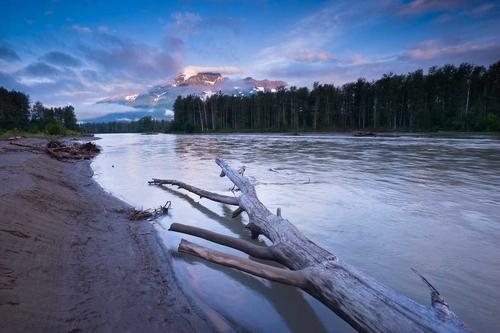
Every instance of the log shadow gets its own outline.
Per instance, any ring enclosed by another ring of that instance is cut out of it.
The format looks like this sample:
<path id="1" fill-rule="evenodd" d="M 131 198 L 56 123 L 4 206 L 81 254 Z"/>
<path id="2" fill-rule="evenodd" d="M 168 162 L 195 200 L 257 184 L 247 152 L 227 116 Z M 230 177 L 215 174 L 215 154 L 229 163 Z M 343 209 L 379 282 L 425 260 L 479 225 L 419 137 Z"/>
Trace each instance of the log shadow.
<path id="1" fill-rule="evenodd" d="M 175 252 L 172 255 L 175 260 L 183 260 L 187 265 L 202 264 L 209 268 L 224 274 L 228 278 L 236 281 L 268 301 L 274 308 L 285 323 L 291 332 L 330 332 L 325 326 L 309 303 L 305 298 L 301 291 L 294 287 L 270 281 L 247 274 L 238 270 L 226 267 L 192 256 L 183 253 Z M 256 259 L 248 256 L 249 259 L 254 260 Z"/>
<path id="2" fill-rule="evenodd" d="M 181 260 L 188 264 L 199 263 L 224 274 L 230 278 L 240 283 L 269 301 L 274 307 L 291 331 L 327 332 L 326 328 L 300 290 L 294 287 L 284 285 L 270 281 L 266 282 L 271 285 L 269 286 L 263 283 L 261 279 L 237 270 L 229 268 L 192 256 L 176 252 L 172 253 L 173 258 Z M 189 196 L 178 191 L 177 189 L 165 186 L 161 186 L 161 188 L 173 195 L 188 202 L 192 208 L 196 209 L 208 218 L 212 220 L 216 221 L 236 235 L 240 238 L 258 245 L 267 246 L 264 240 L 260 239 L 251 239 L 248 230 L 244 227 L 241 215 L 232 219 L 233 211 L 229 205 L 222 204 L 223 216 L 219 215 Z M 277 262 L 263 260 L 247 256 L 251 260 L 277 267 L 284 267 Z"/>
<path id="3" fill-rule="evenodd" d="M 235 218 L 232 218 L 232 214 L 236 207 L 232 210 L 230 206 L 225 204 L 221 204 L 224 216 L 222 216 L 216 213 L 191 197 L 172 187 L 159 186 L 164 190 L 185 201 L 190 204 L 192 208 L 196 209 L 209 219 L 217 222 L 221 225 L 229 230 L 239 238 L 244 239 L 258 245 L 267 246 L 263 239 L 251 239 L 249 236 L 249 232 L 244 226 L 242 217 L 241 215 Z M 210 201 L 210 199 L 203 199 Z"/>

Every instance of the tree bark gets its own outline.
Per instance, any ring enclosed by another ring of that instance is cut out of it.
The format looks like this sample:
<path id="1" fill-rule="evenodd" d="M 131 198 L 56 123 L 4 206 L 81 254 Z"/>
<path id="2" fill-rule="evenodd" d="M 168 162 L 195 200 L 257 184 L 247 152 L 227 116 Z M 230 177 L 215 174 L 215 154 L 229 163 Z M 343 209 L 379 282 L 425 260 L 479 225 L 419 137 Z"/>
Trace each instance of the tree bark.
<path id="1" fill-rule="evenodd" d="M 281 217 L 280 210 L 275 216 L 259 201 L 254 187 L 248 179 L 231 168 L 221 159 L 215 159 L 222 170 L 221 176 L 226 175 L 241 191 L 240 197 L 231 197 L 205 191 L 178 181 L 153 179 L 150 183 L 160 185 L 169 184 L 176 185 L 208 199 L 229 204 L 238 205 L 237 213 L 242 210 L 248 214 L 249 222 L 246 227 L 251 231 L 252 237 L 263 235 L 274 244 L 267 248 L 258 247 L 249 242 L 198 228 L 174 223 L 169 230 L 190 234 L 237 249 L 254 257 L 278 262 L 289 269 L 282 269 L 256 263 L 244 258 L 219 252 L 182 240 L 178 251 L 188 253 L 222 265 L 235 268 L 251 274 L 300 288 L 317 299 L 342 318 L 359 332 L 468 332 L 472 331 L 454 313 L 438 292 L 425 278 L 415 271 L 431 291 L 431 306 L 423 306 L 385 286 L 314 243 L 306 237 L 292 224 Z"/>

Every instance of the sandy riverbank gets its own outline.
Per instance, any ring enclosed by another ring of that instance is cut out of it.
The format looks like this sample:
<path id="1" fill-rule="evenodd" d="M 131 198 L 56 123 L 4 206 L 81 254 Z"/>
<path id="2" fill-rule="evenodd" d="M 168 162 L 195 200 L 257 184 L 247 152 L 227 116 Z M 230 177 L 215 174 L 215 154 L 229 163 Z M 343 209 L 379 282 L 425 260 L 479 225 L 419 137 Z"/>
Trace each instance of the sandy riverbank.
<path id="1" fill-rule="evenodd" d="M 154 229 L 149 222 L 132 222 L 127 219 L 127 212 L 131 207 L 105 192 L 93 179 L 89 162 L 60 162 L 25 148 L 9 145 L 7 141 L 0 141 L 0 323 L 0 332 L 214 332 L 214 327 L 184 294 L 175 281 L 171 267 L 171 257 L 158 240 Z M 24 138 L 24 142 L 35 143 L 44 141 Z"/>

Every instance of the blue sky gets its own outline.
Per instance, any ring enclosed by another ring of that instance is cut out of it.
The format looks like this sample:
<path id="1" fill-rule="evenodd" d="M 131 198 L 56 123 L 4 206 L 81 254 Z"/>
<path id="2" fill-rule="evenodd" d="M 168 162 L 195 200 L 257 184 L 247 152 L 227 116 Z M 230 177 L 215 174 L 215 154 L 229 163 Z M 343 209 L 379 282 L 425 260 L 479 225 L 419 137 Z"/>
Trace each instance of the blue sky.
<path id="1" fill-rule="evenodd" d="M 107 110 L 99 109 L 94 103 L 108 96 L 126 92 L 135 92 L 173 77 L 187 67 L 196 68 L 200 71 L 215 71 L 234 79 L 251 76 L 257 79 L 282 79 L 291 85 L 311 87 L 314 81 L 339 85 L 364 77 L 371 81 L 390 71 L 401 75 L 422 67 L 425 73 L 430 66 L 466 62 L 486 66 L 500 59 L 500 1 L 446 0 L 301 1 L 243 0 L 182 1 L 80 0 L 2 0 L 0 15 L 0 86 L 29 93 L 32 102 L 39 100 L 48 106 L 74 105 L 79 120 L 104 111 L 119 111 L 108 106 Z"/>

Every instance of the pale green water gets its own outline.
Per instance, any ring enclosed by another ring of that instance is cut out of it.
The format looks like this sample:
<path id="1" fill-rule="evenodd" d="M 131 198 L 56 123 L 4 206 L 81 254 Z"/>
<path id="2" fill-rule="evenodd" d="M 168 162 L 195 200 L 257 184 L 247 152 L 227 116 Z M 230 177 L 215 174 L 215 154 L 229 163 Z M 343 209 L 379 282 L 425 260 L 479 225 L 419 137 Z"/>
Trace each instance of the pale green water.
<path id="1" fill-rule="evenodd" d="M 171 223 L 176 222 L 199 226 L 224 234 L 250 239 L 242 223 L 248 222 L 246 216 L 231 219 L 233 207 L 208 201 L 174 188 L 166 190 L 146 184 L 152 178 L 177 179 L 208 190 L 229 195 L 232 184 L 228 179 L 219 177 L 220 169 L 214 162 L 215 157 L 223 157 L 233 168 L 248 167 L 245 175 L 254 178 L 259 199 L 272 211 L 282 207 L 282 215 L 293 223 L 314 242 L 399 292 L 425 305 L 431 304 L 428 290 L 410 268 L 415 268 L 434 285 L 459 317 L 477 332 L 495 332 L 500 325 L 500 140 L 486 137 L 464 138 L 357 138 L 345 135 L 301 136 L 263 135 L 154 135 L 116 134 L 103 136 L 98 142 L 104 149 L 92 164 L 98 182 L 105 188 L 136 207 L 156 207 L 170 200 L 173 208 L 159 223 L 163 228 L 160 232 L 167 246 L 175 252 L 181 237 L 218 250 L 244 255 L 236 251 L 189 236 L 165 231 Z M 251 331 L 280 332 L 348 332 L 353 330 L 312 297 L 294 288 L 274 283 L 184 255 L 176 255 L 174 261 L 177 274 L 190 294 L 213 309 L 229 324 L 234 323 Z"/>

